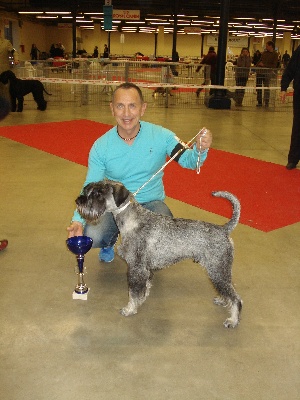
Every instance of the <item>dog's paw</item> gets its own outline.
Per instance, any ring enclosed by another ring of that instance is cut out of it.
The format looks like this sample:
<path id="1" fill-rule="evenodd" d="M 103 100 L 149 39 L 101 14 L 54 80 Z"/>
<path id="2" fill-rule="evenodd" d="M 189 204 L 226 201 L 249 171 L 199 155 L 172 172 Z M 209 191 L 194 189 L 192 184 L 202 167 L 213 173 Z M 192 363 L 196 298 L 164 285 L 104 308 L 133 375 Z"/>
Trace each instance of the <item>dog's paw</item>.
<path id="1" fill-rule="evenodd" d="M 213 304 L 219 305 L 225 307 L 229 306 L 228 305 L 228 301 L 227 301 L 222 297 L 218 297 L 214 298 L 213 302 L 215 303 Z"/>
<path id="2" fill-rule="evenodd" d="M 225 320 L 223 324 L 226 328 L 234 328 L 238 325 L 239 321 L 237 321 L 239 320 L 235 321 L 231 318 L 229 318 Z"/>
<path id="3" fill-rule="evenodd" d="M 137 314 L 137 309 L 132 307 L 131 305 L 127 305 L 127 306 L 123 308 L 120 310 L 120 314 L 124 316 L 128 316 L 132 315 Z"/>

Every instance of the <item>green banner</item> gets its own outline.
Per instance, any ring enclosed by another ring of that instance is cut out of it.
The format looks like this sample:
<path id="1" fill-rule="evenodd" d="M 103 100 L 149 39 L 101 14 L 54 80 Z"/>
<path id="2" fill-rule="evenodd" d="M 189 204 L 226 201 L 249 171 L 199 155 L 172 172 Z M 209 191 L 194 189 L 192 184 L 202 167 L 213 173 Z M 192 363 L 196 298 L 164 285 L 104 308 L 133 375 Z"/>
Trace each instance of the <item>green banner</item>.
<path id="1" fill-rule="evenodd" d="M 112 22 L 113 10 L 113 6 L 109 5 L 105 5 L 103 6 L 104 22 L 104 30 L 112 30 Z"/>

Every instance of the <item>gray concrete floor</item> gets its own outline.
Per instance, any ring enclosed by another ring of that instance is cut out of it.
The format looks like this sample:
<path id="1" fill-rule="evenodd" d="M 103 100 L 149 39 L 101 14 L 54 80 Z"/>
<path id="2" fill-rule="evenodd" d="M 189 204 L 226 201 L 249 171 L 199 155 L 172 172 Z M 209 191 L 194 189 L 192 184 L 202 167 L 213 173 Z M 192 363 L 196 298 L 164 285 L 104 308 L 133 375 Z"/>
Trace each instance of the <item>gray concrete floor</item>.
<path id="1" fill-rule="evenodd" d="M 85 167 L 7 139 L 0 136 L 1 195 L 0 200 L 1 237 L 9 239 L 9 247 L 0 254 L 2 293 L 1 297 L 0 372 L 1 398 L 8 400 L 73 400 L 79 398 L 87 400 L 142 399 L 169 400 L 226 399 L 278 399 L 295 400 L 300 398 L 300 374 L 299 266 L 300 252 L 299 239 L 300 223 L 266 233 L 239 224 L 232 234 L 236 253 L 233 272 L 234 283 L 244 302 L 241 324 L 235 330 L 226 330 L 222 324 L 226 317 L 226 310 L 213 304 L 214 291 L 204 271 L 189 260 L 156 273 L 150 296 L 134 317 L 123 318 L 118 311 L 127 301 L 126 264 L 118 257 L 109 265 L 97 262 L 97 249 L 92 249 L 86 256 L 86 282 L 91 289 L 87 301 L 72 300 L 72 292 L 76 283 L 75 258 L 65 247 L 66 229 L 73 211 L 74 202 L 86 173 Z M 289 146 L 292 117 L 291 113 L 274 113 L 263 110 L 248 112 L 208 109 L 204 106 L 198 110 L 162 109 L 148 108 L 144 119 L 163 125 L 173 130 L 184 140 L 188 140 L 203 126 L 209 127 L 214 135 L 214 148 L 285 165 Z M 114 123 L 107 107 L 93 106 L 42 111 L 26 110 L 22 113 L 10 114 L 0 126 L 26 124 L 83 118 L 106 123 Z M 216 223 L 223 223 L 225 218 L 168 198 L 168 203 L 176 216 L 207 220 Z"/>

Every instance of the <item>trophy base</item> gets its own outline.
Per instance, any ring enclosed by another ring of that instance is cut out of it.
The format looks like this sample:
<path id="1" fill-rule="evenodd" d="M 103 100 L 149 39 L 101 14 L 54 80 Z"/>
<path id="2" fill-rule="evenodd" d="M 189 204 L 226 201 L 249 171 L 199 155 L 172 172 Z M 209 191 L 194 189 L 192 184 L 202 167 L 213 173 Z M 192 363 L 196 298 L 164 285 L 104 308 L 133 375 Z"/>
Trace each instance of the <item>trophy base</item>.
<path id="1" fill-rule="evenodd" d="M 88 291 L 84 293 L 77 293 L 75 290 L 72 295 L 73 300 L 87 300 L 87 296 L 89 291 L 89 288 Z"/>

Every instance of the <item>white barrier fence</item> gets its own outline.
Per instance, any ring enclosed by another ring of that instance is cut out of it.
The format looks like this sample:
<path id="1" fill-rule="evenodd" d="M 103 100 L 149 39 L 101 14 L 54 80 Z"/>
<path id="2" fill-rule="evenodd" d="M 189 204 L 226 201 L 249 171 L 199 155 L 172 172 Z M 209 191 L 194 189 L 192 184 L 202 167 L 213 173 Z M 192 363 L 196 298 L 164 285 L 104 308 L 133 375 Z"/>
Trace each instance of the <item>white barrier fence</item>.
<path id="1" fill-rule="evenodd" d="M 25 62 L 13 70 L 20 79 L 39 79 L 52 94 L 49 98 L 49 107 L 61 106 L 61 103 L 81 105 L 109 103 L 112 91 L 121 83 L 127 81 L 132 82 L 141 87 L 146 101 L 154 106 L 163 107 L 199 107 L 214 90 L 226 91 L 231 99 L 233 109 L 237 106 L 236 97 L 242 95 L 242 109 L 248 110 L 255 107 L 257 103 L 257 94 L 260 90 L 263 97 L 268 94 L 269 98 L 269 109 L 273 111 L 281 111 L 292 110 L 293 88 L 289 88 L 286 104 L 282 104 L 279 98 L 282 69 L 275 70 L 251 68 L 246 71 L 233 66 L 226 69 L 224 86 L 210 84 L 210 66 L 204 66 L 196 73 L 199 64 L 162 63 L 153 61 L 149 62 L 117 61 L 104 62 L 100 60 L 60 60 Z M 269 74 L 267 85 L 260 87 L 259 77 L 263 74 Z M 238 82 L 244 82 L 246 86 L 241 86 Z M 25 101 L 29 102 L 28 95 Z"/>

